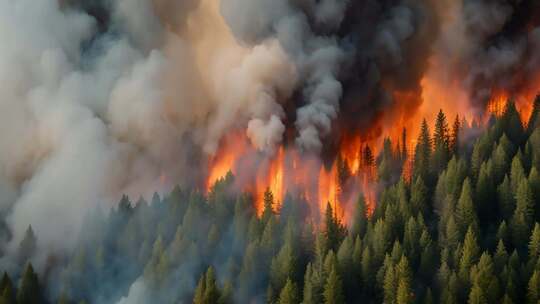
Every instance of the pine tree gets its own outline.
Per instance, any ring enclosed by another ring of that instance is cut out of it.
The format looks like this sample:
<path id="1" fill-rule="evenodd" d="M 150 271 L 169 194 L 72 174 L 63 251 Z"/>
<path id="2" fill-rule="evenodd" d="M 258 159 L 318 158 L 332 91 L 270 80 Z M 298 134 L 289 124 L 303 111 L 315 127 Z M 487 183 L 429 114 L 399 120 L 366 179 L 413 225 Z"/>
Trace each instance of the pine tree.
<path id="1" fill-rule="evenodd" d="M 218 301 L 219 304 L 233 304 L 233 287 L 230 281 L 225 281 L 220 297 Z"/>
<path id="2" fill-rule="evenodd" d="M 397 279 L 395 275 L 394 269 L 395 268 L 390 265 L 386 269 L 384 277 L 384 283 L 383 287 L 384 295 L 384 303 L 393 303 L 396 301 L 397 289 Z"/>
<path id="3" fill-rule="evenodd" d="M 498 186 L 497 191 L 499 206 L 499 210 L 502 217 L 506 219 L 510 219 L 515 209 L 515 199 L 512 193 L 512 189 L 511 187 L 510 180 L 506 174 L 502 183 Z"/>
<path id="4" fill-rule="evenodd" d="M 536 202 L 533 207 L 535 210 L 535 218 L 539 220 L 540 220 L 540 202 L 540 189 L 540 175 L 535 167 L 532 167 L 530 171 L 528 180 L 533 194 L 533 198 L 534 202 Z"/>
<path id="5" fill-rule="evenodd" d="M 352 236 L 358 236 L 363 237 L 366 231 L 367 225 L 367 213 L 365 199 L 364 195 L 360 193 L 354 212 L 352 224 L 350 231 Z"/>
<path id="6" fill-rule="evenodd" d="M 372 255 L 371 250 L 369 246 L 365 246 L 364 250 L 363 250 L 361 262 L 362 283 L 368 288 L 372 286 L 374 282 L 374 264 Z"/>
<path id="7" fill-rule="evenodd" d="M 482 222 L 482 223 L 486 223 L 495 218 L 497 214 L 494 209 L 492 203 L 494 199 L 495 186 L 493 184 L 493 178 L 490 173 L 491 163 L 484 163 L 481 167 L 477 181 L 476 187 L 475 198 L 476 205 L 478 206 L 478 213 Z"/>
<path id="8" fill-rule="evenodd" d="M 537 263 L 538 259 L 540 256 L 540 224 L 536 223 L 532 232 L 528 246 L 529 256 L 529 263 L 533 268 L 536 263 Z"/>
<path id="9" fill-rule="evenodd" d="M 414 163 L 414 177 L 421 176 L 424 181 L 430 180 L 428 175 L 429 171 L 429 162 L 431 158 L 432 148 L 432 143 L 430 135 L 429 128 L 425 119 L 424 119 L 421 126 L 421 130 L 415 150 Z"/>
<path id="10" fill-rule="evenodd" d="M 22 240 L 19 245 L 18 251 L 19 263 L 24 265 L 34 254 L 36 250 L 37 245 L 37 241 L 33 230 L 31 225 L 29 225 Z"/>
<path id="11" fill-rule="evenodd" d="M 487 300 L 486 300 L 482 290 L 478 285 L 473 285 L 473 286 L 469 294 L 468 301 L 467 303 L 470 304 L 488 304 Z"/>
<path id="12" fill-rule="evenodd" d="M 502 143 L 497 146 L 497 147 L 493 153 L 492 153 L 493 175 L 494 182 L 498 183 L 504 178 L 504 174 L 507 172 L 508 168 L 508 158 L 504 148 L 503 147 Z M 505 138 L 504 135 L 503 138 Z"/>
<path id="13" fill-rule="evenodd" d="M 287 281 L 280 294 L 278 303 L 281 304 L 296 304 L 300 303 L 298 292 L 296 285 L 291 279 L 287 279 Z"/>
<path id="14" fill-rule="evenodd" d="M 349 165 L 346 159 L 345 159 L 339 154 L 336 160 L 337 174 L 337 182 L 339 195 L 341 195 L 344 191 L 344 189 L 351 175 L 351 173 Z"/>
<path id="15" fill-rule="evenodd" d="M 511 164 L 510 181 L 512 189 L 517 189 L 517 186 L 518 188 L 520 182 L 525 178 L 526 178 L 524 171 L 524 170 L 520 157 L 516 154 L 513 159 Z"/>
<path id="16" fill-rule="evenodd" d="M 220 292 L 216 284 L 216 280 L 213 267 L 209 267 L 206 273 L 205 281 L 206 279 L 204 294 L 204 303 L 209 304 L 217 304 L 220 297 Z"/>
<path id="17" fill-rule="evenodd" d="M 459 244 L 461 237 L 457 224 L 456 224 L 453 216 L 452 214 L 447 222 L 444 243 L 445 243 L 449 250 L 455 250 Z"/>
<path id="18" fill-rule="evenodd" d="M 459 115 L 456 115 L 452 128 L 452 131 L 450 139 L 450 150 L 452 154 L 457 155 L 459 154 L 460 142 L 460 138 L 461 124 L 460 120 Z"/>
<path id="19" fill-rule="evenodd" d="M 534 131 L 536 129 L 540 126 L 540 96 L 537 96 L 534 102 L 532 111 L 527 124 L 527 135 L 531 135 Z"/>
<path id="20" fill-rule="evenodd" d="M 15 304 L 15 300 L 14 285 L 6 271 L 4 273 L 0 282 L 0 303 L 3 304 Z"/>
<path id="21" fill-rule="evenodd" d="M 205 297 L 206 283 L 205 274 L 203 273 L 200 278 L 197 286 L 195 290 L 193 301 L 193 304 L 204 304 Z"/>
<path id="22" fill-rule="evenodd" d="M 478 221 L 477 217 L 476 212 L 472 198 L 472 191 L 469 179 L 468 178 L 464 181 L 463 185 L 460 198 L 456 207 L 456 221 L 461 235 L 464 235 L 467 229 L 470 227 L 476 231 L 474 232 L 478 232 Z"/>
<path id="23" fill-rule="evenodd" d="M 306 272 L 304 278 L 303 303 L 306 304 L 317 304 L 323 302 L 323 292 L 324 284 L 322 275 L 322 271 L 313 270 L 313 267 L 311 263 L 309 263 L 306 268 Z"/>
<path id="24" fill-rule="evenodd" d="M 401 141 L 402 147 L 400 148 L 402 148 L 400 152 L 401 152 L 401 160 L 404 161 L 408 158 L 407 139 L 407 132 L 406 128 L 403 128 L 402 131 Z"/>
<path id="25" fill-rule="evenodd" d="M 477 237 L 475 231 L 472 227 L 469 227 L 465 236 L 460 264 L 459 270 L 459 274 L 460 278 L 466 285 L 469 281 L 469 274 L 471 267 L 475 264 L 478 259 L 479 254 L 480 250 L 478 244 Z"/>
<path id="26" fill-rule="evenodd" d="M 412 293 L 410 285 L 408 281 L 404 279 L 400 279 L 398 285 L 396 300 L 396 304 L 408 304 L 413 303 Z"/>
<path id="27" fill-rule="evenodd" d="M 264 193 L 263 204 L 264 210 L 263 208 L 262 219 L 263 223 L 267 223 L 270 218 L 274 215 L 274 197 L 269 187 L 268 186 Z"/>
<path id="28" fill-rule="evenodd" d="M 275 290 L 281 290 L 286 283 L 287 279 L 297 280 L 299 275 L 297 268 L 299 263 L 299 258 L 296 247 L 296 241 L 293 237 L 288 237 L 276 257 L 273 258 L 271 263 L 270 270 L 270 278 L 272 286 Z"/>
<path id="29" fill-rule="evenodd" d="M 158 286 L 162 284 L 166 278 L 167 274 L 169 270 L 169 262 L 167 254 L 164 247 L 162 238 L 163 237 L 159 236 L 154 243 L 151 256 L 147 264 L 144 269 L 144 276 L 147 280 L 152 286 Z"/>
<path id="30" fill-rule="evenodd" d="M 503 123 L 504 127 L 504 132 L 507 134 L 511 141 L 517 145 L 521 144 L 524 137 L 524 133 L 523 126 L 520 116 L 515 106 L 515 102 L 513 100 L 509 100 L 506 105 L 506 108 L 503 115 L 501 119 Z"/>
<path id="31" fill-rule="evenodd" d="M 496 271 L 499 273 L 501 272 L 508 261 L 508 253 L 502 240 L 503 239 L 499 239 L 499 240 L 496 251 L 494 257 L 494 262 Z"/>
<path id="32" fill-rule="evenodd" d="M 540 300 L 540 271 L 536 270 L 535 270 L 529 280 L 528 285 L 527 297 L 528 303 L 535 304 L 539 302 Z"/>
<path id="33" fill-rule="evenodd" d="M 324 304 L 340 304 L 345 303 L 341 278 L 339 276 L 335 267 L 332 267 L 329 273 L 324 289 Z"/>
<path id="34" fill-rule="evenodd" d="M 21 279 L 19 287 L 17 294 L 17 304 L 35 304 L 41 302 L 41 293 L 38 278 L 31 264 L 29 263 L 26 268 Z"/>
<path id="35" fill-rule="evenodd" d="M 260 242 L 260 246 L 262 250 L 265 255 L 265 258 L 269 258 L 274 255 L 278 248 L 278 239 L 279 234 L 277 220 L 275 216 L 271 216 L 266 223 L 266 225 L 262 234 Z"/>
<path id="36" fill-rule="evenodd" d="M 420 212 L 424 215 L 427 215 L 429 211 L 428 200 L 429 191 L 421 177 L 418 177 L 412 185 L 411 190 L 411 197 L 410 202 L 412 209 Z"/>
<path id="37" fill-rule="evenodd" d="M 434 149 L 432 161 L 431 171 L 437 176 L 444 170 L 449 159 L 450 150 L 449 145 L 450 138 L 449 136 L 448 125 L 445 114 L 440 110 L 437 116 L 435 125 L 434 138 L 433 137 L 434 145 Z"/>
<path id="38" fill-rule="evenodd" d="M 490 153 L 493 148 L 488 134 L 486 133 L 479 138 L 476 142 L 473 147 L 473 151 L 471 157 L 471 170 L 474 177 L 478 176 L 479 171 L 482 163 L 486 160 Z"/>
<path id="39" fill-rule="evenodd" d="M 339 220 L 335 214 L 329 202 L 327 205 L 325 216 L 325 229 L 324 233 L 326 238 L 326 243 L 329 249 L 337 250 L 339 244 L 344 237 L 346 232 L 345 227 L 341 224 Z"/>
<path id="40" fill-rule="evenodd" d="M 526 178 L 523 178 L 520 183 L 515 196 L 516 202 L 516 208 L 512 218 L 511 226 L 514 245 L 518 247 L 522 246 L 527 243 L 529 232 L 532 226 L 534 211 L 534 204 L 533 195 L 528 182 Z"/>
<path id="41" fill-rule="evenodd" d="M 481 256 L 479 261 L 475 268 L 475 272 L 471 271 L 471 277 L 473 284 L 479 286 L 480 290 L 482 290 L 485 298 L 488 303 L 493 303 L 497 301 L 500 297 L 499 292 L 499 284 L 498 279 L 495 273 L 493 263 L 490 255 L 485 251 Z"/>
<path id="42" fill-rule="evenodd" d="M 362 157 L 363 166 L 366 168 L 371 168 L 373 167 L 375 163 L 375 159 L 372 151 L 368 144 L 363 148 Z"/>

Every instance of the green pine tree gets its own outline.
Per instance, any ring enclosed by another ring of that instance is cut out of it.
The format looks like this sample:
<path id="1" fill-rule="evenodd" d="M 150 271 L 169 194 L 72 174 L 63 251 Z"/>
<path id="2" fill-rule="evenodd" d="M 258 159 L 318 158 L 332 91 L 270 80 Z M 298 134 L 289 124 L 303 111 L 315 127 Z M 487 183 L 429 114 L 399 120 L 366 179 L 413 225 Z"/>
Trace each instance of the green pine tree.
<path id="1" fill-rule="evenodd" d="M 296 304 L 300 303 L 299 297 L 298 290 L 295 283 L 289 279 L 287 279 L 287 281 L 285 285 L 282 289 L 280 294 L 278 303 L 281 304 Z"/>
<path id="2" fill-rule="evenodd" d="M 512 217 L 511 222 L 512 233 L 514 245 L 520 247 L 527 243 L 530 230 L 532 226 L 534 213 L 534 200 L 532 191 L 526 178 L 522 178 L 521 182 L 520 182 L 515 195 L 516 203 L 516 208 Z"/>
<path id="3" fill-rule="evenodd" d="M 340 277 L 335 266 L 330 271 L 325 285 L 323 294 L 324 298 L 324 304 L 340 304 L 345 303 L 341 278 Z"/>
<path id="4" fill-rule="evenodd" d="M 18 290 L 17 295 L 17 304 L 34 304 L 41 303 L 41 293 L 37 275 L 34 270 L 31 264 L 29 263 L 26 268 L 21 279 Z"/>

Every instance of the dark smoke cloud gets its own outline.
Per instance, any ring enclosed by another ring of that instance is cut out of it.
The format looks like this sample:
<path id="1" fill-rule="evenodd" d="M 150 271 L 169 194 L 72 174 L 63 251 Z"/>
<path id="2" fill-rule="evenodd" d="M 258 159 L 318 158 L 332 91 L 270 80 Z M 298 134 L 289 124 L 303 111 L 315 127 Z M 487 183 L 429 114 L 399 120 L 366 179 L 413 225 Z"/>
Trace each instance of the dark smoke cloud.
<path id="1" fill-rule="evenodd" d="M 470 96 L 471 102 L 477 106 L 477 110 L 483 111 L 487 102 L 497 90 L 503 90 L 513 94 L 520 94 L 522 90 L 537 89 L 533 87 L 538 78 L 538 53 L 539 9 L 539 3 L 533 0 L 515 1 L 510 0 L 504 1 L 466 0 L 452 6 L 449 11 L 454 16 L 446 22 L 446 29 L 438 44 L 438 48 L 441 58 L 449 58 L 446 68 L 449 74 L 458 75 Z"/>

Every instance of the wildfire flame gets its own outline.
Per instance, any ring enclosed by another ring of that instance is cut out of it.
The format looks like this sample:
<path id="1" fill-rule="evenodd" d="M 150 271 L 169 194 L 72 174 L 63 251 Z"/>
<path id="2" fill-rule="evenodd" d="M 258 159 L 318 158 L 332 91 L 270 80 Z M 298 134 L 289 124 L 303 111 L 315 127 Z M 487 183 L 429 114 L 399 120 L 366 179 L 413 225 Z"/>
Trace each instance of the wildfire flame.
<path id="1" fill-rule="evenodd" d="M 264 194 L 267 189 L 272 192 L 274 199 L 273 210 L 279 213 L 286 193 L 301 195 L 310 205 L 309 210 L 324 214 L 327 204 L 330 204 L 337 218 L 346 223 L 350 221 L 351 214 L 359 195 L 364 195 L 367 209 L 366 217 L 371 215 L 377 203 L 377 177 L 375 160 L 382 147 L 382 139 L 387 136 L 396 144 L 396 153 L 405 153 L 401 175 L 407 183 L 411 182 L 413 171 L 414 150 L 421 122 L 424 118 L 432 123 L 441 109 L 445 112 L 449 125 L 459 113 L 459 118 L 471 121 L 487 122 L 486 117 L 479 117 L 477 111 L 469 106 L 464 91 L 452 83 L 445 86 L 438 81 L 426 76 L 422 81 L 422 92 L 420 97 L 412 92 L 395 92 L 396 106 L 395 113 L 389 113 L 387 117 L 382 117 L 375 136 L 363 137 L 357 134 L 342 136 L 335 158 L 329 165 L 317 158 L 304 155 L 293 147 L 279 146 L 274 153 L 264 153 L 253 149 L 244 133 L 238 132 L 224 138 L 222 144 L 216 154 L 209 159 L 209 167 L 205 186 L 208 192 L 216 182 L 226 176 L 229 171 L 237 177 L 235 181 L 240 189 L 251 193 L 254 198 L 257 214 L 261 215 L 264 209 Z M 486 113 L 501 116 L 512 97 L 525 124 L 532 111 L 532 102 L 535 95 L 528 91 L 522 94 L 511 95 L 502 89 L 493 94 L 485 109 Z M 420 105 L 414 112 L 405 108 L 412 103 Z"/>

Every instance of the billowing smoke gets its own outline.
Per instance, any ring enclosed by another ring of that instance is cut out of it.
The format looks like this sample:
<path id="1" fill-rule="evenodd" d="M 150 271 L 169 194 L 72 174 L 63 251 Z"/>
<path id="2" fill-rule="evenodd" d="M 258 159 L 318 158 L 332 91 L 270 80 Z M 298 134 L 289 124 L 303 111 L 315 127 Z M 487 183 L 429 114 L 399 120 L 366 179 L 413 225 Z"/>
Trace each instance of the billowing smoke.
<path id="1" fill-rule="evenodd" d="M 445 29 L 436 46 L 439 58 L 447 58 L 443 64 L 445 73 L 457 76 L 469 93 L 471 102 L 477 105 L 477 110 L 483 111 L 487 101 L 500 91 L 505 91 L 511 94 L 524 94 L 528 91 L 536 95 L 538 75 L 540 19 L 538 13 L 539 4 L 535 1 L 502 1 L 467 0 L 455 2 L 449 5 L 443 22 Z"/>

